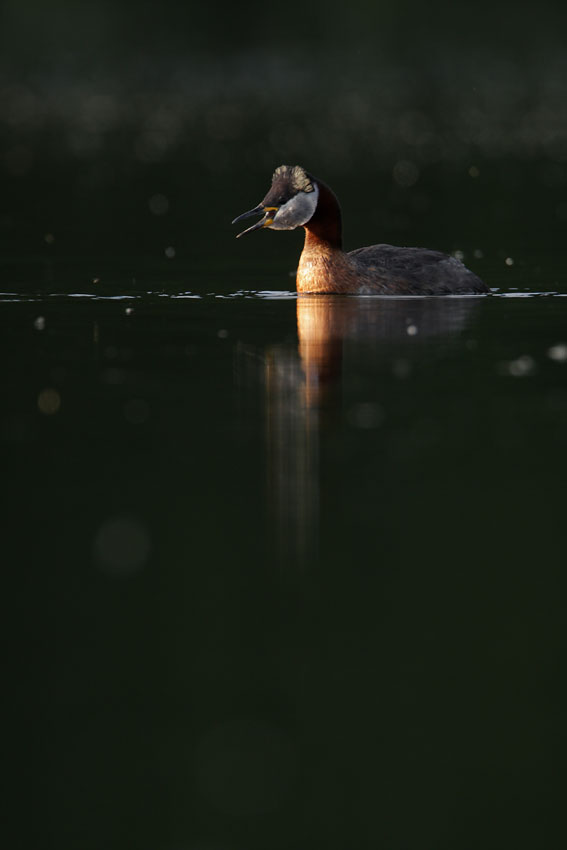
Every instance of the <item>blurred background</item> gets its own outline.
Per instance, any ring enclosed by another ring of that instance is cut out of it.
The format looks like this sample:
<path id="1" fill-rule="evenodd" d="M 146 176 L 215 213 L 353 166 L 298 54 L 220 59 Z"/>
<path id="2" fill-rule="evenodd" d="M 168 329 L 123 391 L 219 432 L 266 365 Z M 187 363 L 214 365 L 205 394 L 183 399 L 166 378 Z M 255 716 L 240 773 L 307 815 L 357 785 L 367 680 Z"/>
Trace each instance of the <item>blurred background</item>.
<path id="1" fill-rule="evenodd" d="M 201 251 L 206 261 L 221 243 L 223 257 L 237 250 L 231 236 L 230 219 L 263 197 L 276 164 L 298 162 L 331 184 L 344 204 L 348 248 L 379 241 L 427 244 L 447 250 L 461 249 L 469 234 L 475 245 L 510 251 L 510 243 L 554 248 L 567 222 L 567 56 L 563 45 L 567 14 L 563 3 L 473 2 L 355 1 L 339 11 L 320 2 L 271 6 L 252 0 L 243 4 L 52 0 L 3 0 L 0 33 L 0 167 L 2 175 L 0 242 L 4 257 L 22 252 L 57 256 L 143 254 L 162 260 L 167 247 L 174 249 L 176 263 L 192 263 Z M 261 238 L 238 248 L 240 257 L 264 259 L 274 253 L 272 240 Z M 297 253 L 297 241 L 279 239 L 277 252 L 288 267 Z"/>
<path id="2" fill-rule="evenodd" d="M 563 737 L 563 667 L 567 381 L 567 308 L 563 253 L 567 210 L 567 6 L 564 2 L 356 0 L 336 5 L 103 0 L 3 0 L 0 4 L 0 465 L 6 502 L 3 536 L 10 622 L 8 699 L 14 715 L 4 729 L 15 756 L 5 772 L 25 807 L 6 846 L 34 850 L 360 850 L 531 850 L 564 845 Z M 299 163 L 331 185 L 343 204 L 346 248 L 383 241 L 461 251 L 470 268 L 509 297 L 426 299 L 297 299 L 290 295 L 302 234 L 261 233 L 235 242 L 231 219 L 261 201 L 280 163 Z"/>

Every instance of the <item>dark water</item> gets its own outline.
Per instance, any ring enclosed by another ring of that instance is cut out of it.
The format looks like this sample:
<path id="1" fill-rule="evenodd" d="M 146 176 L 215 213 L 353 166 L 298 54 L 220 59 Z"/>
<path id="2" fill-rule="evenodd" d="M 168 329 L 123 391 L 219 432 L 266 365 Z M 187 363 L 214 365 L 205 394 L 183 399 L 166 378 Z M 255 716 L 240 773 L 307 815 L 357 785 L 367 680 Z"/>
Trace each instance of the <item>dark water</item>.
<path id="1" fill-rule="evenodd" d="M 16 583 L 10 597 L 18 759 L 13 783 L 23 789 L 29 815 L 19 825 L 20 847 L 215 849 L 276 847 L 498 848 L 554 846 L 560 813 L 559 648 L 563 622 L 565 435 L 567 427 L 567 298 L 561 292 L 561 265 L 505 267 L 485 269 L 496 293 L 487 297 L 415 299 L 295 297 L 287 273 L 200 269 L 171 276 L 118 265 L 94 284 L 95 266 L 9 266 L 0 302 L 2 385 L 1 426 L 6 568 Z"/>
<path id="2" fill-rule="evenodd" d="M 338 13 L 315 3 L 229 5 L 115 0 L 4 0 L 0 9 L 0 438 L 6 626 L 3 704 L 13 709 L 4 726 L 4 778 L 23 806 L 4 805 L 2 826 L 15 814 L 9 850 L 553 850 L 565 845 L 563 655 L 567 398 L 567 283 L 563 253 L 567 216 L 567 71 L 564 3 L 353 2 Z M 262 234 L 235 244 L 230 220 L 263 198 L 276 165 L 297 162 L 333 187 L 342 203 L 347 249 L 380 241 L 464 252 L 466 263 L 494 289 L 489 297 L 439 299 L 301 298 L 291 293 L 301 235 Z"/>

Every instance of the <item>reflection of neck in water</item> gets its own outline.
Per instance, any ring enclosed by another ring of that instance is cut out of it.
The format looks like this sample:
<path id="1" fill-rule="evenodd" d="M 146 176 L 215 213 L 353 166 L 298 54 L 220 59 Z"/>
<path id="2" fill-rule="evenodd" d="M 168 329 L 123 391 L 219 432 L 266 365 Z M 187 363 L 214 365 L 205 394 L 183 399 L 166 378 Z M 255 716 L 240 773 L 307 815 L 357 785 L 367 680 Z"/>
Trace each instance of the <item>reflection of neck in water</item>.
<path id="1" fill-rule="evenodd" d="M 338 384 L 342 369 L 343 341 L 359 341 L 378 345 L 384 349 L 381 359 L 386 359 L 394 354 L 388 343 L 411 345 L 404 353 L 409 355 L 414 347 L 434 336 L 451 335 L 463 329 L 475 305 L 475 299 L 465 298 L 440 300 L 432 298 L 423 299 L 361 298 L 327 295 L 306 295 L 297 299 L 298 349 L 304 375 L 304 399 L 307 406 L 318 407 L 328 398 L 333 387 Z"/>
<path id="2" fill-rule="evenodd" d="M 306 406 L 317 408 L 323 401 L 328 392 L 337 382 L 341 372 L 342 366 L 344 326 L 347 312 L 337 308 L 337 298 L 323 296 L 305 296 L 297 300 L 298 349 L 304 376 L 303 396 Z M 338 300 L 340 306 L 346 307 L 347 299 Z"/>
<path id="3" fill-rule="evenodd" d="M 282 565 L 292 562 L 307 563 L 315 557 L 318 550 L 320 491 L 320 434 L 325 423 L 331 427 L 332 420 L 322 419 L 323 411 L 335 408 L 338 396 L 334 390 L 340 386 L 345 342 L 355 350 L 357 343 L 363 344 L 375 362 L 395 362 L 399 357 L 410 358 L 432 337 L 443 339 L 463 330 L 477 303 L 475 299 L 368 299 L 320 295 L 299 297 L 297 301 L 298 347 L 290 343 L 270 347 L 260 359 L 266 395 L 268 494 L 274 528 L 277 559 Z"/>
<path id="4" fill-rule="evenodd" d="M 304 377 L 295 350 L 286 346 L 279 346 L 271 350 L 266 366 L 268 500 L 271 508 L 277 557 L 282 566 L 290 561 L 306 563 L 316 555 L 319 513 L 319 420 L 318 411 L 304 403 Z"/>

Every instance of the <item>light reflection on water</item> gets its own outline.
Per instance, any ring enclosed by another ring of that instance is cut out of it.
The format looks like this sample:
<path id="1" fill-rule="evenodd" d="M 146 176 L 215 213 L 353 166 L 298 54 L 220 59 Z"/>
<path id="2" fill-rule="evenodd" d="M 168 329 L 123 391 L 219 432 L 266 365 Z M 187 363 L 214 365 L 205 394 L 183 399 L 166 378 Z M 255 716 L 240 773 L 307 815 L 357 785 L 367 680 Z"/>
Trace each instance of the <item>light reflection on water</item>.
<path id="1" fill-rule="evenodd" d="M 250 374 L 263 385 L 266 397 L 268 494 L 276 527 L 276 549 L 279 562 L 289 563 L 290 559 L 306 563 L 316 557 L 318 547 L 320 487 L 319 435 L 322 410 L 336 404 L 343 367 L 344 346 L 350 341 L 381 345 L 379 357 L 386 361 L 392 356 L 388 346 L 407 342 L 412 336 L 412 347 L 426 345 L 431 337 L 449 337 L 461 332 L 474 315 L 477 299 L 354 298 L 314 295 L 297 298 L 297 345 L 274 345 L 263 352 L 250 347 L 240 347 L 237 352 L 236 370 L 250 380 Z M 360 427 L 373 427 L 381 417 L 375 405 L 362 403 L 352 418 Z M 393 361 L 401 374 L 410 366 L 399 356 Z"/>
<path id="2" fill-rule="evenodd" d="M 174 822 L 179 845 L 192 846 L 203 839 L 232 847 L 234 827 L 254 837 L 262 814 L 262 835 L 284 835 L 278 846 L 292 846 L 307 818 L 334 848 L 349 846 L 353 822 L 363 823 L 377 845 L 393 834 L 392 847 L 433 845 L 448 807 L 458 823 L 470 822 L 477 804 L 499 814 L 504 786 L 513 802 L 527 794 L 543 810 L 556 779 L 549 717 L 554 705 L 553 652 L 564 619 L 562 583 L 567 377 L 566 301 L 554 297 L 376 298 L 250 294 L 185 298 L 155 288 L 127 299 L 7 296 L 0 312 L 3 403 L 0 432 L 5 486 L 11 497 L 5 523 L 21 578 L 19 628 L 28 632 L 17 679 L 26 724 L 48 730 L 28 761 L 42 789 L 54 789 L 38 805 L 58 834 L 93 835 L 102 847 L 105 835 L 122 834 L 125 816 L 144 827 L 138 846 L 159 846 L 164 823 Z M 418 814 L 419 830 L 407 816 L 408 796 Z M 511 803 L 499 822 L 506 832 L 513 812 Z M 447 846 L 463 844 L 454 828 Z"/>
<path id="3" fill-rule="evenodd" d="M 220 299 L 224 300 L 239 299 L 288 300 L 303 298 L 294 290 L 246 290 L 242 289 L 227 294 L 210 292 L 205 294 L 192 291 L 179 292 L 179 291 L 146 290 L 142 293 L 109 295 L 96 293 L 56 291 L 45 294 L 35 294 L 5 291 L 0 293 L 0 302 L 20 302 L 62 300 L 69 298 L 96 301 L 138 301 L 145 302 L 153 298 L 173 300 L 187 300 Z M 532 290 L 528 288 L 522 291 L 503 290 L 494 286 L 487 294 L 432 296 L 394 296 L 374 295 L 340 296 L 345 299 L 354 298 L 361 302 L 373 302 L 428 301 L 432 299 L 438 302 L 484 298 L 490 297 L 503 298 L 567 297 L 567 292 L 552 290 Z"/>

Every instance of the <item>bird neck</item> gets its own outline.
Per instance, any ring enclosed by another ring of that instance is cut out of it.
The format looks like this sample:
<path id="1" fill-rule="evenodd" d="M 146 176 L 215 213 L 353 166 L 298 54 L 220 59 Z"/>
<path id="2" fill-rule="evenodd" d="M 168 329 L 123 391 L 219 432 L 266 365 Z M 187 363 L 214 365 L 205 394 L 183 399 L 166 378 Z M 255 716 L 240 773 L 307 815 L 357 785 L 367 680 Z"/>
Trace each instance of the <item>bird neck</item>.
<path id="1" fill-rule="evenodd" d="M 304 227 L 306 232 L 304 251 L 342 250 L 342 224 L 341 209 L 338 201 L 332 190 L 323 183 L 317 181 L 319 192 L 317 207 L 312 217 Z"/>

